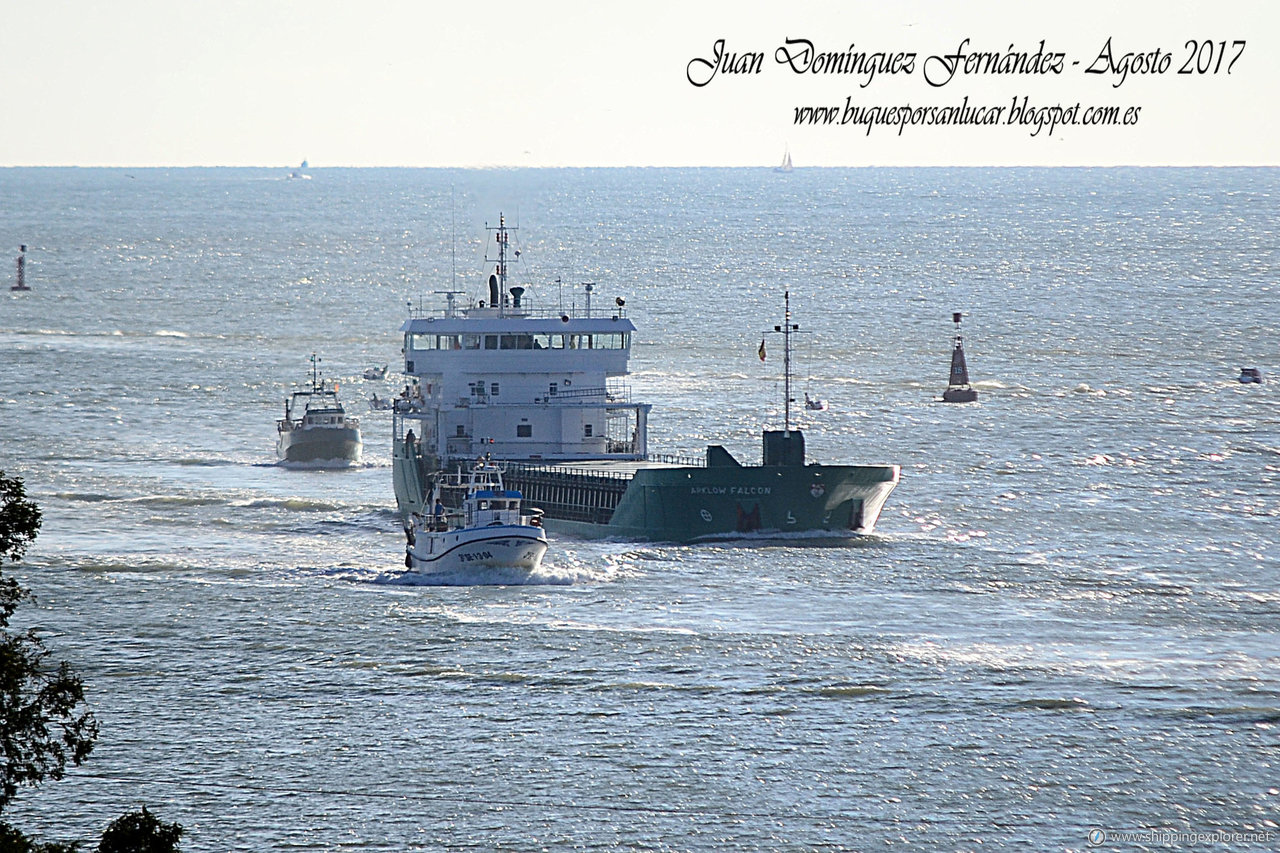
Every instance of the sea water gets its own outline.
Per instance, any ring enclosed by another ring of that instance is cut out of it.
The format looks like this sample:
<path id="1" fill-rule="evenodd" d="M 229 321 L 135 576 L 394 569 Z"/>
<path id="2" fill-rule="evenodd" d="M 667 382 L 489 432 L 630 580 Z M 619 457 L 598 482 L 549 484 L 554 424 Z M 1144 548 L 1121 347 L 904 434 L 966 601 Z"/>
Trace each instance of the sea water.
<path id="1" fill-rule="evenodd" d="M 313 170 L 305 181 L 278 169 L 0 170 L 0 235 L 28 246 L 27 292 L 0 295 L 0 469 L 23 478 L 45 519 L 26 561 L 4 567 L 38 596 L 14 617 L 82 675 L 102 736 L 84 767 L 19 796 L 4 818 L 46 839 L 96 839 L 109 820 L 140 805 L 185 827 L 185 851 L 486 849 L 857 850 L 1176 848 L 1236 851 L 1280 846 L 1280 589 L 1280 286 L 1276 285 L 1280 206 L 1275 169 L 935 169 Z M 873 536 L 857 542 L 804 539 L 689 545 L 555 538 L 542 574 L 519 586 L 499 573 L 425 587 L 402 575 L 404 538 L 393 507 L 387 413 L 362 411 L 369 396 L 396 393 L 403 318 L 452 289 L 484 298 L 486 230 L 503 214 L 522 253 L 511 273 L 536 308 L 583 311 L 590 281 L 594 311 L 624 310 L 635 323 L 630 395 L 652 403 L 650 449 L 695 457 L 717 442 L 748 463 L 760 460 L 760 428 L 784 426 L 781 313 L 789 289 L 796 335 L 792 395 L 828 399 L 828 412 L 791 411 L 816 462 L 900 463 L 903 473 Z M 274 460 L 275 421 L 314 354 L 364 428 L 364 463 L 349 470 L 288 470 Z M 958 310 L 978 403 L 941 404 Z M 1264 385 L 1238 384 L 1240 366 L 1261 367 Z M 364 367 L 391 362 L 385 382 L 363 381 Z"/>

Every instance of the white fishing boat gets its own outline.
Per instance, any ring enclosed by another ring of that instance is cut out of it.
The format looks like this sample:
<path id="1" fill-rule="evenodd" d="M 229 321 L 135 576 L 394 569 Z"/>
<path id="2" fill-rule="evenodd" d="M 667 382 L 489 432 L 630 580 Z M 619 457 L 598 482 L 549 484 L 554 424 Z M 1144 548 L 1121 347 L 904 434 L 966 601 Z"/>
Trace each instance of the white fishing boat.
<path id="1" fill-rule="evenodd" d="M 295 390 L 286 400 L 284 417 L 277 421 L 277 455 L 282 462 L 340 466 L 359 462 L 362 454 L 362 441 L 358 419 L 347 415 L 337 396 L 338 385 L 326 382 L 319 373 L 319 358 L 313 353 L 311 357 L 312 369 L 311 382 L 308 388 Z"/>
<path id="2" fill-rule="evenodd" d="M 406 569 L 423 574 L 440 574 L 472 569 L 501 569 L 537 572 L 548 546 L 540 509 L 523 510 L 521 492 L 504 488 L 501 469 L 488 459 L 482 459 L 466 474 L 460 471 L 438 474 L 434 487 L 433 507 L 429 515 L 412 514 L 405 527 L 407 540 L 405 561 Z M 462 500 L 450 499 L 449 491 L 462 491 Z M 457 510 L 446 510 L 445 501 L 461 507 Z"/>
<path id="3" fill-rule="evenodd" d="M 376 365 L 364 369 L 362 375 L 364 380 L 375 381 L 379 381 L 384 380 L 388 369 L 388 364 Z"/>

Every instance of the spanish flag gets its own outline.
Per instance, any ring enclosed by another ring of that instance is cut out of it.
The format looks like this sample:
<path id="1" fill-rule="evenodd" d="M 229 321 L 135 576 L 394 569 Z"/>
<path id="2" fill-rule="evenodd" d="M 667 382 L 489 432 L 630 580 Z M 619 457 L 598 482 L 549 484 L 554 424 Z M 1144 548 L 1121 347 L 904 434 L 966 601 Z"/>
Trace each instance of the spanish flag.
<path id="1" fill-rule="evenodd" d="M 766 354 L 765 341 L 763 337 L 758 351 L 758 356 L 763 363 L 766 359 Z"/>

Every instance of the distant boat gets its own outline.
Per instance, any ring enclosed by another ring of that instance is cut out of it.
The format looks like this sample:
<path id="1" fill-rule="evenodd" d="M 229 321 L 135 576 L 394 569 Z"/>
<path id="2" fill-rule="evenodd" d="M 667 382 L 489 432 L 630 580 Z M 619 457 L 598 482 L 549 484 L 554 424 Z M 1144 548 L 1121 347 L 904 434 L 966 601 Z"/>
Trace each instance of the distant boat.
<path id="1" fill-rule="evenodd" d="M 277 422 L 277 455 L 282 462 L 320 464 L 335 466 L 359 463 L 362 452 L 362 441 L 358 419 L 347 415 L 337 396 L 337 385 L 331 385 L 322 379 L 319 370 L 319 359 L 313 353 L 310 387 L 296 390 L 286 400 L 284 417 Z"/>
<path id="2" fill-rule="evenodd" d="M 288 177 L 291 179 L 301 179 L 308 180 L 312 177 L 302 171 L 309 167 L 308 166 L 308 161 L 304 159 L 298 168 L 290 172 Z"/>
<path id="3" fill-rule="evenodd" d="M 774 171 L 778 173 L 788 173 L 793 171 L 793 162 L 788 148 L 784 153 L 784 157 L 780 165 L 774 168 Z"/>
<path id="4" fill-rule="evenodd" d="M 25 282 L 25 254 L 27 247 L 25 244 L 20 246 L 20 255 L 16 258 L 17 272 L 16 283 L 10 287 L 11 291 L 30 291 L 31 289 Z"/>
<path id="5" fill-rule="evenodd" d="M 942 397 L 944 402 L 958 403 L 973 402 L 977 400 L 977 391 L 971 387 L 969 379 L 961 335 L 959 329 L 962 316 L 961 312 L 953 312 L 953 318 L 956 328 L 954 346 L 952 352 L 949 384 Z"/>
<path id="6" fill-rule="evenodd" d="M 813 398 L 805 391 L 805 409 L 812 411 L 826 411 L 829 407 L 827 399 Z"/>
<path id="7" fill-rule="evenodd" d="M 1241 383 L 1247 383 L 1262 384 L 1263 380 L 1261 372 L 1259 368 L 1241 368 L 1241 373 L 1237 380 Z"/>
<path id="8" fill-rule="evenodd" d="M 364 369 L 362 375 L 365 380 L 376 381 L 385 379 L 386 374 L 389 364 L 384 364 L 379 366 L 377 365 Z"/>

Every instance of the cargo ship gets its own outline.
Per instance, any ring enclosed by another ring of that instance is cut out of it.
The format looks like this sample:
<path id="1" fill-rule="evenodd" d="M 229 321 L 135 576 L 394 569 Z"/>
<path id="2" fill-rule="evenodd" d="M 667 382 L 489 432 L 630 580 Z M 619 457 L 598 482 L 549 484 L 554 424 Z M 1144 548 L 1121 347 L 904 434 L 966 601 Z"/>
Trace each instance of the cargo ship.
<path id="1" fill-rule="evenodd" d="M 702 459 L 669 458 L 651 452 L 646 435 L 652 405 L 632 399 L 625 383 L 635 326 L 627 316 L 623 297 L 593 310 L 594 284 L 585 284 L 585 305 L 537 311 L 525 300 L 526 287 L 508 285 L 508 266 L 519 256 L 510 246 L 513 230 L 500 215 L 484 259 L 492 266 L 487 282 L 487 299 L 472 301 L 462 291 L 441 291 L 443 309 L 413 308 L 402 326 L 405 388 L 392 407 L 394 492 L 402 519 L 426 512 L 437 476 L 470 467 L 481 457 L 501 463 L 507 485 L 521 492 L 526 503 L 542 510 L 548 531 L 584 537 L 673 542 L 818 533 L 852 536 L 870 534 L 901 473 L 897 465 L 829 465 L 806 462 L 804 434 L 790 424 L 790 311 L 775 330 L 785 335 L 786 398 L 784 428 L 763 430 L 761 464 L 743 464 L 721 445 L 709 444 Z"/>

